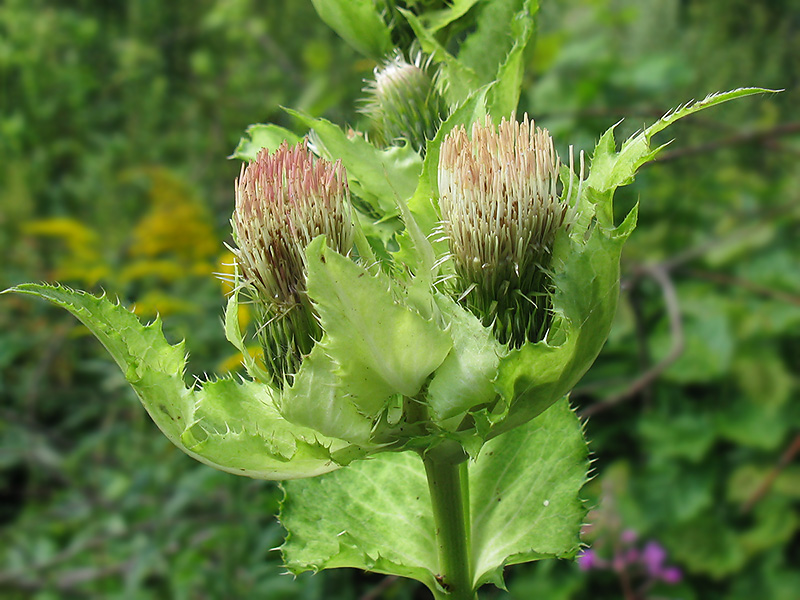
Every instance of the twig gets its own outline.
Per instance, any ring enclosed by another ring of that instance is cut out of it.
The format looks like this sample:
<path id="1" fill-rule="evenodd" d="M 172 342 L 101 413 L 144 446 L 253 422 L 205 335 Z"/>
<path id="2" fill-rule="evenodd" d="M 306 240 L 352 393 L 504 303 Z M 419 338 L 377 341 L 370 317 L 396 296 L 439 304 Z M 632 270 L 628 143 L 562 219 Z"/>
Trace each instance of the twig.
<path id="1" fill-rule="evenodd" d="M 620 403 L 638 394 L 650 385 L 671 365 L 678 359 L 685 349 L 685 340 L 678 298 L 674 285 L 664 265 L 654 265 L 643 269 L 643 272 L 651 276 L 660 285 L 664 299 L 669 320 L 672 345 L 668 354 L 660 361 L 631 382 L 623 391 L 601 402 L 591 405 L 580 411 L 580 417 L 588 417 L 599 413 Z"/>
<path id="2" fill-rule="evenodd" d="M 656 159 L 648 164 L 653 165 L 675 160 L 694 155 L 707 153 L 721 148 L 748 143 L 754 141 L 768 142 L 778 137 L 800 133 L 800 122 L 782 123 L 770 129 L 744 132 L 706 143 L 661 153 Z"/>
<path id="3" fill-rule="evenodd" d="M 724 285 L 736 286 L 762 296 L 797 306 L 800 306 L 800 296 L 788 293 L 759 285 L 748 280 L 720 273 L 709 271 L 694 269 L 685 271 L 688 275 Z"/>
<path id="4" fill-rule="evenodd" d="M 623 594 L 624 600 L 636 600 L 636 597 L 632 588 L 630 580 L 627 571 L 624 569 L 618 573 L 620 584 Z"/>
<path id="5" fill-rule="evenodd" d="M 702 256 L 713 249 L 724 245 L 732 241 L 740 240 L 745 236 L 754 234 L 765 228 L 774 227 L 773 219 L 781 217 L 800 214 L 800 204 L 795 196 L 791 201 L 781 204 L 759 214 L 751 215 L 744 214 L 736 215 L 738 219 L 745 221 L 747 225 L 733 230 L 719 237 L 710 239 L 693 247 L 686 249 L 661 263 L 667 270 L 671 271 L 693 260 Z"/>
<path id="6" fill-rule="evenodd" d="M 376 600 L 398 580 L 398 576 L 391 575 L 383 578 L 378 584 L 361 596 L 359 600 Z"/>
<path id="7" fill-rule="evenodd" d="M 742 507 L 742 513 L 746 514 L 750 512 L 753 508 L 767 493 L 783 469 L 789 465 L 800 451 L 800 434 L 797 434 L 791 443 L 781 456 L 778 462 L 773 468 L 758 488 L 745 503 Z"/>
<path id="8" fill-rule="evenodd" d="M 629 295 L 630 302 L 634 319 L 636 341 L 638 348 L 639 370 L 644 373 L 651 363 L 652 359 L 649 349 L 645 320 L 643 312 L 643 304 L 642 299 L 637 292 L 637 288 L 633 287 Z M 649 404 L 652 400 L 652 388 L 649 387 L 644 390 L 643 399 L 644 403 Z"/>

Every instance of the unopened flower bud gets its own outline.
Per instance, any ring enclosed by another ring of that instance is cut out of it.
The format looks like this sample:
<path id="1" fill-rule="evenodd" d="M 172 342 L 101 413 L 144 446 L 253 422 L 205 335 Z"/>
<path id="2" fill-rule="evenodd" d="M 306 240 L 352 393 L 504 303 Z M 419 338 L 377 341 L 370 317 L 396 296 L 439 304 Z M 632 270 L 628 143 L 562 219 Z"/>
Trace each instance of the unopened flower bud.
<path id="1" fill-rule="evenodd" d="M 344 255 L 349 254 L 353 244 L 353 229 L 345 171 L 340 162 L 333 163 L 313 157 L 304 141 L 291 148 L 285 141 L 274 154 L 262 149 L 255 161 L 243 167 L 236 184 L 235 211 L 231 220 L 235 242 L 238 247 L 234 252 L 243 277 L 244 287 L 254 301 L 259 325 L 258 336 L 264 349 L 266 366 L 279 384 L 288 375 L 296 372 L 303 356 L 309 353 L 321 333 L 317 320 L 306 294 L 306 266 L 305 247 L 316 236 L 325 234 L 329 247 Z"/>
<path id="2" fill-rule="evenodd" d="M 550 322 L 551 275 L 549 271 L 551 253 L 556 233 L 567 222 L 568 202 L 558 197 L 558 183 L 560 162 L 548 132 L 535 126 L 526 116 L 521 123 L 503 120 L 497 129 L 488 117 L 484 125 L 475 122 L 469 137 L 464 127 L 453 129 L 442 143 L 439 163 L 438 180 L 443 229 L 449 242 L 455 269 L 454 293 L 487 326 L 492 325 L 499 340 L 514 347 L 544 338 Z"/>
<path id="3" fill-rule="evenodd" d="M 417 53 L 410 62 L 406 60 L 400 52 L 374 71 L 375 79 L 369 82 L 364 90 L 369 96 L 362 111 L 371 121 L 370 138 L 378 146 L 389 146 L 399 140 L 407 139 L 415 150 L 424 152 L 426 141 L 433 138 L 447 112 L 447 108 L 443 98 L 436 89 L 433 77 L 429 73 L 430 59 L 425 59 L 421 53 Z"/>

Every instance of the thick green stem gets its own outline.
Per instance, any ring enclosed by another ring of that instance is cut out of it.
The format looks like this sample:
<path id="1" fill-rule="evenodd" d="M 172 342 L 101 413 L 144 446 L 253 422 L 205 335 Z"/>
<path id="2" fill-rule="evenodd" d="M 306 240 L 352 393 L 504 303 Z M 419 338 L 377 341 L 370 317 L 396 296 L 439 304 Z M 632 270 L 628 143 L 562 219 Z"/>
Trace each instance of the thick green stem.
<path id="1" fill-rule="evenodd" d="M 431 497 L 438 549 L 439 565 L 438 580 L 446 592 L 435 591 L 434 595 L 437 600 L 476 600 L 477 596 L 472 588 L 472 567 L 470 559 L 468 492 L 466 478 L 467 473 L 466 462 L 462 459 L 436 449 L 423 457 Z"/>

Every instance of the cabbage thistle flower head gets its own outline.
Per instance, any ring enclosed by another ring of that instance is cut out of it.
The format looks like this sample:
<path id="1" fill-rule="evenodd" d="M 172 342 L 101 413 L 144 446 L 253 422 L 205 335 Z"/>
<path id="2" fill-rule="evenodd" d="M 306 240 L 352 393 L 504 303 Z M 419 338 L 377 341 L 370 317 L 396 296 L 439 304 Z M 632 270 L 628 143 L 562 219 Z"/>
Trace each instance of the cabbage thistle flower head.
<path id="1" fill-rule="evenodd" d="M 368 82 L 364 89 L 367 99 L 361 111 L 370 119 L 370 140 L 380 147 L 389 146 L 400 140 L 408 140 L 415 150 L 424 151 L 426 141 L 433 138 L 447 112 L 446 104 L 436 87 L 434 78 L 430 73 L 430 57 L 426 58 L 421 52 L 412 52 L 411 60 L 406 60 L 402 52 L 397 51 L 392 57 L 374 70 L 374 79 Z"/>
<path id="2" fill-rule="evenodd" d="M 469 136 L 463 126 L 449 133 L 441 145 L 438 175 L 443 230 L 449 243 L 455 270 L 454 293 L 487 326 L 492 325 L 499 341 L 517 348 L 527 341 L 539 341 L 545 337 L 550 320 L 551 277 L 548 270 L 554 241 L 558 230 L 568 225 L 569 199 L 560 197 L 558 188 L 560 161 L 548 132 L 536 126 L 526 115 L 522 122 L 503 120 L 497 129 L 488 116 L 484 124 L 474 123 Z"/>
<path id="3" fill-rule="evenodd" d="M 324 234 L 332 248 L 346 256 L 353 246 L 353 227 L 351 219 L 349 192 L 344 169 L 338 160 L 334 163 L 312 157 L 305 141 L 291 147 L 285 141 L 272 155 L 265 149 L 260 151 L 255 161 L 243 167 L 235 185 L 235 211 L 231 220 L 236 247 L 234 253 L 243 278 L 243 288 L 255 304 L 259 326 L 258 336 L 265 353 L 265 365 L 279 384 L 286 375 L 296 372 L 303 355 L 308 354 L 320 335 L 318 323 L 306 294 L 306 266 L 305 248 L 314 237 Z"/>

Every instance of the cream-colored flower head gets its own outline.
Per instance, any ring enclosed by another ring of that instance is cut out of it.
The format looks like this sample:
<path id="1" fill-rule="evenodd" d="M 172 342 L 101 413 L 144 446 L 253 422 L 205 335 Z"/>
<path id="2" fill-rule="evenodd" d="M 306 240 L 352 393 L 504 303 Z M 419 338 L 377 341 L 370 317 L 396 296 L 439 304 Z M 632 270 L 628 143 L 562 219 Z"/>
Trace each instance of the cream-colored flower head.
<path id="1" fill-rule="evenodd" d="M 561 164 L 549 132 L 538 127 L 525 116 L 522 122 L 503 120 L 497 128 L 488 116 L 484 124 L 474 123 L 469 136 L 464 127 L 456 128 L 446 136 L 441 146 L 438 179 L 443 230 L 449 242 L 456 273 L 455 291 L 464 303 L 486 324 L 492 324 L 499 339 L 516 347 L 525 342 L 542 339 L 549 324 L 550 258 L 556 233 L 567 222 L 568 202 L 559 196 L 559 172 Z"/>
<path id="2" fill-rule="evenodd" d="M 243 289 L 250 295 L 256 306 L 259 323 L 259 338 L 264 348 L 267 367 L 281 380 L 287 373 L 295 373 L 303 356 L 309 352 L 321 332 L 306 293 L 306 266 L 305 247 L 316 236 L 325 234 L 329 247 L 346 256 L 353 247 L 353 227 L 348 186 L 345 171 L 339 160 L 334 163 L 313 157 L 304 141 L 291 147 L 285 141 L 272 155 L 265 149 L 260 151 L 255 161 L 243 167 L 235 187 L 235 210 L 231 222 L 237 248 L 233 250 L 243 278 Z"/>

